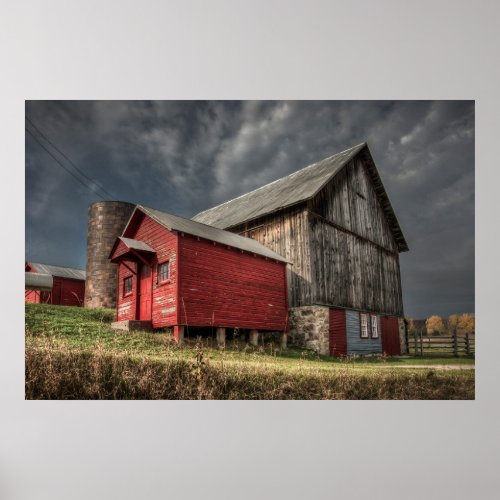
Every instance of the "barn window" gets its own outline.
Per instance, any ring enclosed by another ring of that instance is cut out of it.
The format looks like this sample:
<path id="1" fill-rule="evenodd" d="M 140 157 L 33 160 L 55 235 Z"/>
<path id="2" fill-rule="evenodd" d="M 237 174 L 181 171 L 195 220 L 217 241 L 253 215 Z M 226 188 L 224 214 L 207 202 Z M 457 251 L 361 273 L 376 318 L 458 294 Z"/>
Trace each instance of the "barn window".
<path id="1" fill-rule="evenodd" d="M 123 296 L 126 296 L 132 293 L 132 276 L 127 276 L 129 277 L 125 277 L 123 281 Z"/>
<path id="2" fill-rule="evenodd" d="M 375 315 L 371 315 L 371 337 L 373 338 L 377 338 L 379 337 L 378 326 L 377 316 Z"/>
<path id="3" fill-rule="evenodd" d="M 364 313 L 360 313 L 360 334 L 361 338 L 369 338 L 368 327 L 368 314 Z"/>
<path id="4" fill-rule="evenodd" d="M 166 262 L 159 264 L 158 263 L 157 275 L 157 279 L 158 283 L 161 283 L 167 281 L 170 277 L 170 263 L 171 262 L 167 261 Z"/>

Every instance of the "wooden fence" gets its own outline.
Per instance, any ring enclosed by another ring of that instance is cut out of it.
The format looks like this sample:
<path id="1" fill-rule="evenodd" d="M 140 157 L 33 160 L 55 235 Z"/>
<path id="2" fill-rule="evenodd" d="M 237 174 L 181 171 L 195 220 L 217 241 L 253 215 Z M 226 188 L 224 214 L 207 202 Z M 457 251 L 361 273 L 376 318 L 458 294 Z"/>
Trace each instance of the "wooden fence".
<path id="1" fill-rule="evenodd" d="M 408 354 L 418 356 L 475 356 L 475 334 L 456 335 L 458 334 L 438 336 L 431 336 L 423 335 L 422 331 L 418 332 L 409 332 L 408 337 Z"/>

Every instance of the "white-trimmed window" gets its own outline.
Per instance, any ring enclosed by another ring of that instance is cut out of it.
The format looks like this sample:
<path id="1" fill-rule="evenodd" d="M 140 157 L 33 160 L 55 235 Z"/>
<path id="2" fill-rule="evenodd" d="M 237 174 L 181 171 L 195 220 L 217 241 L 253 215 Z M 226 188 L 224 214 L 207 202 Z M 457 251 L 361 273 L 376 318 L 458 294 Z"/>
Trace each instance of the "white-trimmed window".
<path id="1" fill-rule="evenodd" d="M 371 315 L 371 337 L 374 338 L 378 338 L 379 336 L 378 325 L 377 316 L 375 315 Z"/>
<path id="2" fill-rule="evenodd" d="M 361 338 L 369 338 L 368 321 L 368 314 L 364 313 L 360 313 L 360 334 Z"/>

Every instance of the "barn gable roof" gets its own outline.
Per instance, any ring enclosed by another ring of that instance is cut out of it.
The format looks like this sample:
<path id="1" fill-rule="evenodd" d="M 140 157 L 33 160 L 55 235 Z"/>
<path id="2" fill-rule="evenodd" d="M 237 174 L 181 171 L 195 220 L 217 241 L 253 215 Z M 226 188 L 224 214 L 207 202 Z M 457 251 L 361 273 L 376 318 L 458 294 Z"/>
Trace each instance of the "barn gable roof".
<path id="1" fill-rule="evenodd" d="M 257 218 L 306 201 L 312 198 L 351 160 L 361 153 L 368 167 L 368 171 L 397 244 L 400 251 L 407 251 L 408 247 L 366 142 L 357 145 L 304 168 L 243 195 L 195 215 L 192 220 L 220 228 L 226 229 Z"/>
<path id="2" fill-rule="evenodd" d="M 29 261 L 26 264 L 37 273 L 51 275 L 49 276 L 81 280 L 86 280 L 86 273 L 84 270 L 73 268 L 58 266 L 39 263 Z"/>
<path id="3" fill-rule="evenodd" d="M 141 205 L 137 205 L 128 222 L 122 234 L 126 234 L 127 229 L 137 210 L 142 212 L 169 230 L 174 231 L 181 232 L 219 243 L 283 262 L 289 262 L 277 253 L 271 250 L 255 240 L 238 235 L 234 233 L 191 220 L 187 219 Z M 122 235 L 121 239 L 124 239 Z"/>

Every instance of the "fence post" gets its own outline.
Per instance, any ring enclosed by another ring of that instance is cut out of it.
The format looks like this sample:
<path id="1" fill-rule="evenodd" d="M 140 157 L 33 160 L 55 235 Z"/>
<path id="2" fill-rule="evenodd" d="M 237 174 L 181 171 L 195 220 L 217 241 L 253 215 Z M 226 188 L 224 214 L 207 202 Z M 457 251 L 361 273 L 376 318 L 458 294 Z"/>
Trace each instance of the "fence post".
<path id="1" fill-rule="evenodd" d="M 417 334 L 417 331 L 415 330 L 413 330 L 414 342 L 414 355 L 417 356 L 418 354 Z"/>
<path id="2" fill-rule="evenodd" d="M 469 333 L 466 333 L 465 339 L 466 347 L 466 353 L 469 357 L 470 353 L 470 344 Z"/>
<path id="3" fill-rule="evenodd" d="M 420 354 L 423 358 L 423 337 L 422 330 L 420 330 Z"/>
<path id="4" fill-rule="evenodd" d="M 456 326 L 453 333 L 453 342 L 454 356 L 457 357 L 458 357 L 458 348 L 457 335 L 457 331 Z"/>

